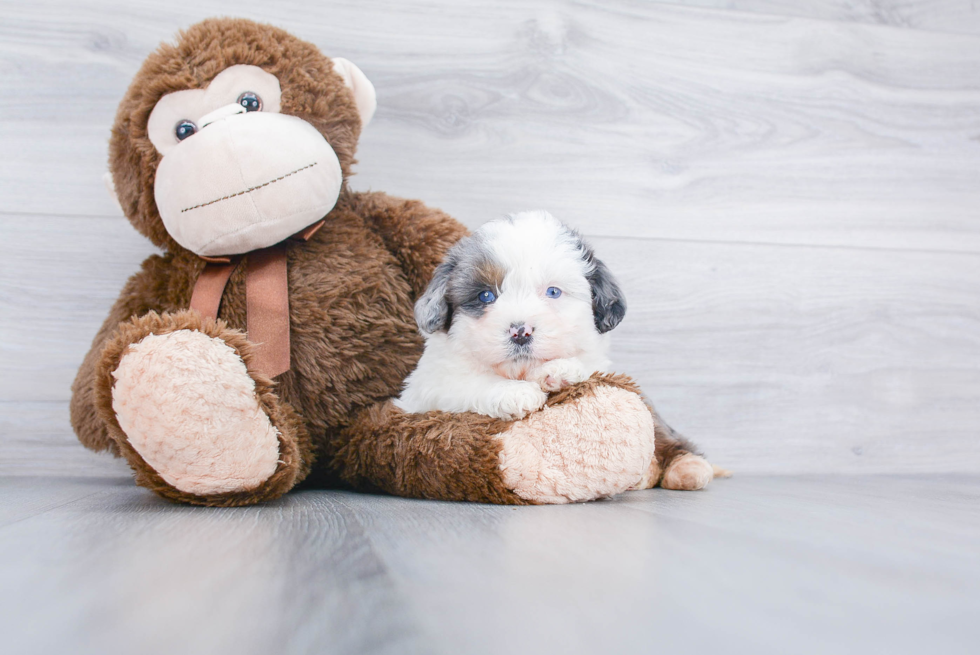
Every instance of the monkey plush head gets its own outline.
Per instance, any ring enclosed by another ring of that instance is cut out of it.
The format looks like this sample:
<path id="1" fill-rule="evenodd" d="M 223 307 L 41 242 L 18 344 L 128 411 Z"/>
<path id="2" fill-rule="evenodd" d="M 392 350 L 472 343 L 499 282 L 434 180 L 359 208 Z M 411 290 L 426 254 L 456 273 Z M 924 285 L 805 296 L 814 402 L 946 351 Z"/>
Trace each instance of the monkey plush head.
<path id="1" fill-rule="evenodd" d="M 180 33 L 175 44 L 164 44 L 145 61 L 120 104 L 110 140 L 110 170 L 115 193 L 130 222 L 156 245 L 167 250 L 183 248 L 202 256 L 235 255 L 276 244 L 319 220 L 334 207 L 351 168 L 361 128 L 370 120 L 375 108 L 375 90 L 361 71 L 347 60 L 326 58 L 317 48 L 277 28 L 241 19 L 208 19 Z"/>

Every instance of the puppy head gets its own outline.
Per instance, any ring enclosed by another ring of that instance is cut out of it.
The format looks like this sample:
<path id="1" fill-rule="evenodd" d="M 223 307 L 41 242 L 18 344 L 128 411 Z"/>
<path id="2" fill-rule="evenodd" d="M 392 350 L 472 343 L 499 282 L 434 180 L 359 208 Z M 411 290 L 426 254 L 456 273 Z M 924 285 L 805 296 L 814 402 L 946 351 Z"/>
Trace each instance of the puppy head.
<path id="1" fill-rule="evenodd" d="M 452 343 L 504 377 L 520 378 L 529 367 L 551 359 L 572 357 L 601 348 L 601 335 L 613 329 L 624 317 L 626 308 L 624 296 L 611 273 L 576 233 L 544 211 L 526 212 L 485 224 L 471 236 L 461 240 L 450 251 L 415 307 L 416 319 L 423 333 L 447 332 Z"/>

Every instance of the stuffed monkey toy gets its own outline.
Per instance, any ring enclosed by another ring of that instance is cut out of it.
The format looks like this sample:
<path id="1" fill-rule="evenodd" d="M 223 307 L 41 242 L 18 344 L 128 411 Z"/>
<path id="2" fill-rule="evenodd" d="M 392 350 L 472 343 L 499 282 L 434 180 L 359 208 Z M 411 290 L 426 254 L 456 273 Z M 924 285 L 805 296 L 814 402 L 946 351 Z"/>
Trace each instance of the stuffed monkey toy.
<path id="1" fill-rule="evenodd" d="M 123 288 L 72 384 L 71 421 L 81 443 L 94 450 L 107 450 L 128 460 L 138 483 L 173 501 L 214 506 L 247 505 L 279 497 L 304 480 L 413 497 L 516 504 L 586 501 L 641 487 L 700 488 L 713 478 L 712 467 L 658 419 L 629 378 L 602 374 L 553 395 L 545 407 L 522 420 L 508 422 L 474 414 L 405 414 L 390 403 L 423 349 L 412 308 L 448 248 L 468 231 L 456 220 L 417 201 L 351 191 L 347 185 L 359 136 L 375 110 L 375 88 L 352 62 L 324 56 L 316 47 L 274 27 L 236 19 L 210 19 L 193 26 L 148 56 L 122 101 L 112 129 L 109 161 L 112 187 L 129 222 L 163 252 L 148 258 Z"/>

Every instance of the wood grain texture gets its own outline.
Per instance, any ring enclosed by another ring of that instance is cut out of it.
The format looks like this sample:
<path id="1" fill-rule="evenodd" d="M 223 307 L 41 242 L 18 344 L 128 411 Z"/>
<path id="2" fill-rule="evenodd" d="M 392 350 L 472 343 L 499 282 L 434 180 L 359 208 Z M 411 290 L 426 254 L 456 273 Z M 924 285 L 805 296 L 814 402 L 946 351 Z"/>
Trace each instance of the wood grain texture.
<path id="1" fill-rule="evenodd" d="M 590 242 L 621 278 L 630 305 L 625 322 L 612 333 L 614 368 L 635 376 L 668 421 L 722 464 L 744 472 L 910 472 L 975 471 L 980 469 L 980 442 L 975 437 L 980 386 L 980 255 L 947 253 L 595 238 Z M 124 280 L 152 248 L 121 219 L 75 218 L 0 221 L 10 239 L 0 245 L 0 257 L 30 283 L 0 278 L 9 318 L 4 323 L 0 348 L 11 376 L 0 380 L 0 395 L 33 404 L 0 403 L 13 434 L 0 448 L 0 471 L 49 472 L 49 462 L 31 466 L 29 443 L 72 449 L 62 405 L 81 357 Z M 61 236 L 42 259 L 11 244 L 39 241 L 52 227 Z M 114 256 L 93 265 L 94 236 L 105 238 Z M 102 467 L 76 447 L 80 467 L 97 473 Z M 27 434 L 18 434 L 12 426 L 31 425 Z M 33 412 L 30 421 L 16 418 L 21 411 Z M 38 352 L 44 352 L 44 367 L 38 370 Z"/>
<path id="2" fill-rule="evenodd" d="M 592 234 L 977 251 L 980 247 L 975 208 L 980 202 L 980 43 L 979 37 L 735 12 L 627 2 L 570 4 L 540 0 L 533 2 L 400 5 L 360 3 L 322 5 L 236 3 L 235 12 L 280 24 L 333 53 L 357 60 L 379 88 L 379 112 L 363 139 L 357 185 L 425 199 L 472 224 L 517 208 L 549 207 Z M 0 56 L 11 62 L 0 153 L 0 185 L 6 211 L 106 215 L 114 211 L 101 186 L 107 131 L 117 102 L 144 54 L 193 19 L 227 12 L 227 5 L 213 2 L 168 4 L 166 9 L 103 0 L 73 9 L 70 24 L 51 19 L 59 2 L 13 5 L 6 15 Z"/>
<path id="3" fill-rule="evenodd" d="M 614 336 L 617 368 L 636 375 L 671 424 L 701 444 L 713 458 L 742 472 L 980 471 L 980 345 L 980 36 L 937 32 L 952 22 L 973 33 L 969 3 L 909 1 L 789 3 L 772 0 L 678 3 L 599 2 L 341 3 L 179 1 L 165 5 L 102 0 L 82 4 L 1 2 L 0 50 L 0 227 L 0 475 L 77 470 L 79 475 L 118 474 L 120 469 L 73 444 L 63 408 L 76 369 L 121 285 L 153 249 L 118 214 L 102 185 L 108 130 L 118 101 L 146 53 L 177 30 L 204 16 L 232 13 L 274 22 L 361 66 L 378 87 L 379 111 L 364 135 L 354 185 L 422 199 L 473 226 L 512 210 L 543 207 L 585 232 L 627 286 L 630 315 Z"/>
<path id="4" fill-rule="evenodd" d="M 814 18 L 837 21 L 885 25 L 896 27 L 980 35 L 980 5 L 974 0 L 809 0 L 802 2 L 791 0 L 664 0 L 669 3 L 693 7 L 715 8 L 734 11 Z"/>
<path id="5" fill-rule="evenodd" d="M 326 496 L 299 498 L 264 509 L 216 512 L 171 505 L 127 484 L 97 487 L 85 480 L 61 484 L 76 486 L 78 499 L 38 511 L 38 515 L 6 526 L 0 534 L 0 553 L 23 560 L 25 545 L 31 548 L 29 563 L 49 563 L 40 570 L 33 565 L 3 566 L 0 603 L 6 647 L 21 654 L 66 651 L 81 653 L 116 653 L 134 649 L 142 652 L 263 653 L 295 652 L 363 653 L 423 653 L 411 605 L 404 601 L 394 581 L 373 551 L 355 515 Z"/>
<path id="6" fill-rule="evenodd" d="M 975 477 L 848 477 L 742 478 L 713 483 L 705 492 L 635 491 L 613 500 L 566 507 L 503 507 L 418 501 L 336 492 L 299 492 L 263 507 L 220 510 L 174 506 L 130 485 L 113 481 L 30 478 L 0 479 L 0 519 L 17 515 L 17 521 L 0 521 L 0 625 L 6 650 L 19 653 L 322 653 L 470 653 L 721 652 L 737 654 L 863 652 L 962 654 L 973 652 L 979 632 L 974 618 L 980 609 L 980 574 L 975 555 L 980 543 L 980 480 Z"/>
<path id="7" fill-rule="evenodd" d="M 695 440 L 717 463 L 753 472 L 876 472 L 977 471 L 980 467 L 980 440 L 976 439 L 980 392 L 980 263 L 978 255 L 611 239 L 595 239 L 597 252 L 618 267 L 630 304 L 625 322 L 612 334 L 615 369 L 633 374 L 669 423 Z"/>
<path id="8" fill-rule="evenodd" d="M 132 473 L 124 460 L 116 458 L 107 453 L 94 453 L 83 448 L 70 428 L 68 407 L 65 401 L 44 402 L 2 401 L 0 405 L 0 478 L 7 476 L 49 476 L 53 478 L 64 477 L 112 477 L 126 480 L 132 486 Z"/>

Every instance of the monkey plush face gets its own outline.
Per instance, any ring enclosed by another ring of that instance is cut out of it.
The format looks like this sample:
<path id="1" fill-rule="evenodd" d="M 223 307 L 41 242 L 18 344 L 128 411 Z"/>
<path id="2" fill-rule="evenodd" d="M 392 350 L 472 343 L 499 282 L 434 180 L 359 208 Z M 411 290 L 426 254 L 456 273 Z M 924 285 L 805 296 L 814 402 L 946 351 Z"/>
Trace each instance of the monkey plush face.
<path id="1" fill-rule="evenodd" d="M 282 92 L 278 79 L 258 66 L 234 65 L 220 72 L 205 89 L 185 90 L 167 94 L 158 101 L 149 117 L 147 131 L 152 144 L 164 156 L 157 169 L 154 193 L 158 210 L 168 232 L 179 244 L 197 254 L 206 256 L 238 254 L 275 244 L 319 220 L 333 208 L 344 179 L 338 157 L 328 142 L 311 124 L 299 118 L 280 113 Z"/>
<path id="2" fill-rule="evenodd" d="M 321 219 L 335 206 L 352 161 L 358 131 L 370 119 L 375 107 L 374 89 L 360 70 L 346 59 L 328 59 L 315 48 L 276 28 L 241 20 L 208 20 L 187 30 L 175 46 L 164 45 L 148 59 L 121 105 L 110 148 L 113 177 L 121 204 L 133 223 L 160 246 L 178 245 L 201 256 L 234 255 L 273 245 Z M 137 157 L 139 170 L 131 171 Z"/>

